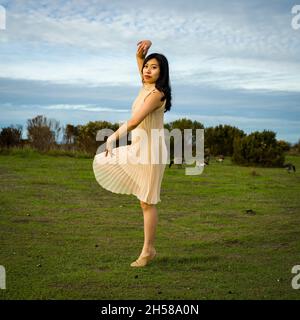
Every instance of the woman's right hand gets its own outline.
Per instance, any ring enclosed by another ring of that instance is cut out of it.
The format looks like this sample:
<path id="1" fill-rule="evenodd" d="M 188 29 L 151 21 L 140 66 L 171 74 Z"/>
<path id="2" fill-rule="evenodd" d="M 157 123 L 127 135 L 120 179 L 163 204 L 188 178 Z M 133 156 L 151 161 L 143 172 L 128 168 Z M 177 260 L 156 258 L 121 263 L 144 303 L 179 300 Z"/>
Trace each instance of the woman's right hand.
<path id="1" fill-rule="evenodd" d="M 148 51 L 152 44 L 153 43 L 149 40 L 142 40 L 137 43 L 138 47 L 136 55 L 140 58 L 145 58 L 146 55 Z"/>
<path id="2" fill-rule="evenodd" d="M 112 152 L 113 147 L 113 143 L 111 139 L 108 138 L 112 138 L 110 137 L 112 136 L 108 137 L 107 142 L 106 140 L 105 151 L 106 152 L 105 156 L 106 158 L 109 153 L 112 158 L 113 153 Z"/>

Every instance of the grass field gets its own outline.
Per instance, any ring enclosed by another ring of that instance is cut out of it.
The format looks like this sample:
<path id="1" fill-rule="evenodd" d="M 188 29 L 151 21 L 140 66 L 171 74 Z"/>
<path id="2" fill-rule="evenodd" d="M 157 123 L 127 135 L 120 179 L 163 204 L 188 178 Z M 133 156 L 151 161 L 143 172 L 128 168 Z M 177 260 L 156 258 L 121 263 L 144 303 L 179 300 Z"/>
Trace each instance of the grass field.
<path id="1" fill-rule="evenodd" d="M 129 264 L 138 257 L 143 244 L 143 218 L 138 199 L 134 196 L 114 194 L 101 188 L 95 180 L 92 169 L 92 159 L 40 155 L 36 153 L 18 154 L 0 156 L 0 239 L 1 243 L 0 262 L 6 269 L 6 290 L 0 290 L 0 299 L 200 299 L 300 299 L 300 291 L 292 288 L 292 267 L 300 264 L 300 177 L 298 172 L 289 174 L 285 169 L 244 167 L 233 165 L 229 158 L 223 163 L 211 162 L 200 176 L 186 176 L 183 168 L 166 168 L 162 186 L 161 201 L 157 206 L 159 217 L 156 240 L 157 257 L 145 268 L 132 268 Z M 300 170 L 300 157 L 288 156 L 285 161 L 292 161 Z M 246 209 L 252 209 L 255 214 L 247 214 Z M 257 175 L 251 173 L 254 168 Z"/>

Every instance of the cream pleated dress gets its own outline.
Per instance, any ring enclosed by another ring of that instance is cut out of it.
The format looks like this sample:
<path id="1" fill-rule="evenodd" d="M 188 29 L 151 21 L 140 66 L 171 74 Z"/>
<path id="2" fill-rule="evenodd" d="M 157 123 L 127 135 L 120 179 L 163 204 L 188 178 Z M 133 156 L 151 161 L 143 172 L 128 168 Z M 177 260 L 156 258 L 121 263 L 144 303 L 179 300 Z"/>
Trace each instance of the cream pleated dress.
<path id="1" fill-rule="evenodd" d="M 143 121 L 134 129 L 131 132 L 131 144 L 112 149 L 112 156 L 108 153 L 105 157 L 106 152 L 102 152 L 95 155 L 93 162 L 93 169 L 97 182 L 104 188 L 112 192 L 122 194 L 133 194 L 140 200 L 149 204 L 155 204 L 161 201 L 160 196 L 162 179 L 167 161 L 167 150 L 164 132 L 164 112 L 166 100 L 164 100 L 163 105 L 147 115 Z M 143 84 L 136 99 L 133 103 L 131 109 L 132 115 L 143 106 L 144 101 L 151 93 L 155 91 L 155 84 Z M 156 148 L 152 147 L 151 129 L 162 129 L 159 141 L 159 147 L 156 142 Z M 146 163 L 142 163 L 136 160 L 140 152 L 146 152 L 148 159 Z M 143 143 L 141 138 L 138 133 L 138 129 L 143 129 L 147 134 L 148 143 Z M 151 160 L 151 153 L 155 152 L 159 160 L 155 162 Z M 122 164 L 126 156 L 128 160 Z"/>

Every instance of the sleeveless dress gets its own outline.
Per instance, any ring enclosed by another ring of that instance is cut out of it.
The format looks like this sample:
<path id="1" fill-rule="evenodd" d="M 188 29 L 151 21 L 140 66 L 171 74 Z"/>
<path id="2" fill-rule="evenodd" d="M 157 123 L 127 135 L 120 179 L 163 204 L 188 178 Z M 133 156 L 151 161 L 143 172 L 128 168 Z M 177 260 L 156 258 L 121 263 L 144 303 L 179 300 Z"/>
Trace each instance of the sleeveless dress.
<path id="1" fill-rule="evenodd" d="M 164 128 L 164 112 L 166 100 L 164 100 L 163 105 L 147 115 L 141 123 L 136 128 L 131 131 L 131 144 L 112 149 L 112 156 L 108 153 L 105 157 L 106 152 L 102 152 L 95 155 L 93 162 L 93 169 L 96 180 L 102 187 L 114 193 L 135 195 L 138 199 L 149 204 L 155 204 L 161 201 L 160 197 L 161 185 L 164 172 L 167 161 L 167 149 L 165 141 Z M 151 93 L 155 91 L 155 84 L 143 84 L 138 95 L 134 101 L 131 108 L 132 115 L 140 108 L 142 107 L 145 100 Z M 151 129 L 160 129 L 160 137 L 157 143 L 152 143 Z M 142 152 L 146 152 L 148 162 L 144 163 L 136 159 Z M 147 134 L 147 143 L 139 136 L 139 129 L 143 129 Z M 160 161 L 151 161 L 151 153 L 156 157 Z M 122 163 L 122 160 L 127 162 Z"/>

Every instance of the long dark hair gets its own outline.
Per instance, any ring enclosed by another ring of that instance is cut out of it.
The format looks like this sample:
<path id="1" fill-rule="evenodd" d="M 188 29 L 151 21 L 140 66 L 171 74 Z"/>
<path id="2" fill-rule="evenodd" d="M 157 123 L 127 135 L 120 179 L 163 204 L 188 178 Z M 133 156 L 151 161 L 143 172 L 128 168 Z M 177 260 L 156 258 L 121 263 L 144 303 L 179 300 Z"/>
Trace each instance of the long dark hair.
<path id="1" fill-rule="evenodd" d="M 158 61 L 160 69 L 160 74 L 155 84 L 155 86 L 158 90 L 164 92 L 164 97 L 160 100 L 162 101 L 166 100 L 165 110 L 164 112 L 170 111 L 171 107 L 171 100 L 172 98 L 171 93 L 171 89 L 169 75 L 169 66 L 167 58 L 163 55 L 158 53 L 152 53 L 146 57 L 143 63 L 142 70 L 141 70 L 143 73 L 143 69 L 145 65 L 149 60 L 154 58 Z"/>

